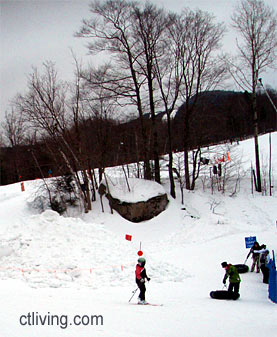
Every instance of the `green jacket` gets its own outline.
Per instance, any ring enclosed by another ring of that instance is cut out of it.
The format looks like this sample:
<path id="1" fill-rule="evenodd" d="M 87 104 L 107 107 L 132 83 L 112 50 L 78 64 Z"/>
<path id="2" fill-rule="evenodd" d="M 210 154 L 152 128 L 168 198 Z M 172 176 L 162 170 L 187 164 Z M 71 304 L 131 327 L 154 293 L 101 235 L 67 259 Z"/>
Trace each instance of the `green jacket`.
<path id="1" fill-rule="evenodd" d="M 229 282 L 232 283 L 239 283 L 241 281 L 240 276 L 235 266 L 229 264 L 224 277 L 223 282 L 227 282 L 226 281 L 229 276 Z"/>

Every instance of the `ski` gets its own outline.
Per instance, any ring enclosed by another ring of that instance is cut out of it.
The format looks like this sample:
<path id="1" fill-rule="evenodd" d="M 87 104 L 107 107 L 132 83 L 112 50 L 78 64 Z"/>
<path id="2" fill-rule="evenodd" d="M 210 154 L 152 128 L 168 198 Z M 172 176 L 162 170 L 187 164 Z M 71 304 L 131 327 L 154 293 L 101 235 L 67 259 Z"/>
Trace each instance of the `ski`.
<path id="1" fill-rule="evenodd" d="M 159 304 L 149 303 L 148 302 L 144 304 L 136 303 L 130 303 L 130 304 L 142 306 L 148 306 L 146 305 L 153 306 L 163 306 L 163 304 Z"/>

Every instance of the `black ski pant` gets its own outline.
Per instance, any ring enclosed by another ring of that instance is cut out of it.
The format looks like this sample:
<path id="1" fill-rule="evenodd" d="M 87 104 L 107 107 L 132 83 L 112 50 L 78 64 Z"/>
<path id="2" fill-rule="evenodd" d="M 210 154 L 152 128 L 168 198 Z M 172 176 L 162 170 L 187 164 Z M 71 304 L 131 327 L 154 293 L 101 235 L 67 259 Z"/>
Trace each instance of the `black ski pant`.
<path id="1" fill-rule="evenodd" d="M 139 290 L 140 288 L 140 292 L 139 296 L 140 300 L 144 301 L 145 299 L 145 295 L 146 289 L 145 284 L 144 282 L 140 282 L 140 280 L 136 280 L 136 282 L 138 286 Z"/>
<path id="2" fill-rule="evenodd" d="M 235 295 L 239 294 L 240 282 L 232 283 L 231 282 L 229 283 L 228 292 L 232 294 L 233 293 Z"/>
<path id="3" fill-rule="evenodd" d="M 267 268 L 263 263 L 261 266 L 261 270 L 263 274 L 263 283 L 268 284 L 269 282 L 269 268 Z"/>

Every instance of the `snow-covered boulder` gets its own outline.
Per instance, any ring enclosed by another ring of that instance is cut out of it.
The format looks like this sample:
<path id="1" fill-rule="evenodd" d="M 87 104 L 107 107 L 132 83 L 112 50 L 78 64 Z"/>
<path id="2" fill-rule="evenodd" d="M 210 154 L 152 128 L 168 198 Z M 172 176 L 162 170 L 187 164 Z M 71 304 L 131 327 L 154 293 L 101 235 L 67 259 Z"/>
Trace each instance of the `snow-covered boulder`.
<path id="1" fill-rule="evenodd" d="M 155 182 L 141 179 L 129 178 L 128 180 L 120 179 L 115 182 L 109 179 L 108 182 L 102 181 L 99 188 L 99 193 L 106 196 L 109 201 L 110 207 L 118 212 L 121 216 L 130 221 L 135 222 L 139 222 L 151 219 L 165 210 L 169 202 L 164 188 L 159 184 Z"/>

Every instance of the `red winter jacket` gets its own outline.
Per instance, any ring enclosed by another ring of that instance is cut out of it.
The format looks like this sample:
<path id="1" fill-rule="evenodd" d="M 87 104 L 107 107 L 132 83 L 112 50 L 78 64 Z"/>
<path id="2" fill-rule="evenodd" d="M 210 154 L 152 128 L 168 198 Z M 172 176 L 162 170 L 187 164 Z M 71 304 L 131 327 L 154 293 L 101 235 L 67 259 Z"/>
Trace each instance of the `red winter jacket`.
<path id="1" fill-rule="evenodd" d="M 138 263 L 136 266 L 135 276 L 136 274 L 136 280 L 141 280 L 142 278 L 145 279 L 143 278 L 148 278 L 146 274 L 146 272 L 145 268 L 141 266 Z"/>

